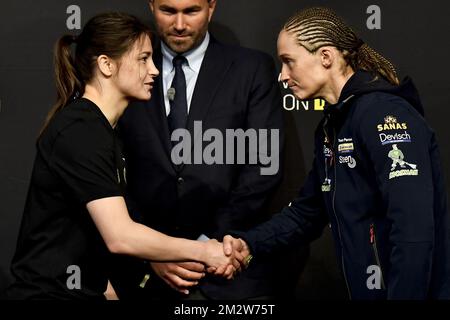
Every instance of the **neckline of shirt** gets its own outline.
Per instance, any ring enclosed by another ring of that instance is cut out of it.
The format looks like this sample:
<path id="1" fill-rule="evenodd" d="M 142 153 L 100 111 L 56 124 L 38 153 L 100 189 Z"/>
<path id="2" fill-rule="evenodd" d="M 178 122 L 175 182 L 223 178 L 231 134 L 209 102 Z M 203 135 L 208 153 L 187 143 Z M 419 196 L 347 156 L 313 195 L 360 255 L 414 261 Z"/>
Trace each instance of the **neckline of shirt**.
<path id="1" fill-rule="evenodd" d="M 94 107 L 93 110 L 102 120 L 105 125 L 114 132 L 115 130 L 110 123 L 104 114 L 101 110 L 98 105 L 89 99 L 84 97 L 80 97 L 79 99 L 80 103 L 82 99 L 83 101 L 87 102 L 90 105 Z"/>

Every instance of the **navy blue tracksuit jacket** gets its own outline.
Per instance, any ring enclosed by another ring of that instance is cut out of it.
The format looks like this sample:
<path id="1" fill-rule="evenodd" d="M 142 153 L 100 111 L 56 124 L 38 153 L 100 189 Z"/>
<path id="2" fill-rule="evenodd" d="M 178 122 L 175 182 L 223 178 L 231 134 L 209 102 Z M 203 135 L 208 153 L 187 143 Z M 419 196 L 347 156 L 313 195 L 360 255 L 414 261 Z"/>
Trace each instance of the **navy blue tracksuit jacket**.
<path id="1" fill-rule="evenodd" d="M 406 78 L 400 86 L 394 86 L 363 71 L 357 71 L 344 86 L 338 104 L 326 107 L 324 118 L 317 128 L 315 139 L 315 157 L 312 169 L 298 197 L 287 207 L 267 222 L 245 233 L 234 233 L 246 241 L 256 259 L 284 247 L 314 240 L 322 233 L 324 227 L 329 224 L 332 229 L 338 258 L 351 299 L 424 299 L 429 298 L 450 299 L 450 258 L 449 219 L 445 186 L 435 134 L 423 119 L 423 110 L 416 90 L 410 79 Z"/>

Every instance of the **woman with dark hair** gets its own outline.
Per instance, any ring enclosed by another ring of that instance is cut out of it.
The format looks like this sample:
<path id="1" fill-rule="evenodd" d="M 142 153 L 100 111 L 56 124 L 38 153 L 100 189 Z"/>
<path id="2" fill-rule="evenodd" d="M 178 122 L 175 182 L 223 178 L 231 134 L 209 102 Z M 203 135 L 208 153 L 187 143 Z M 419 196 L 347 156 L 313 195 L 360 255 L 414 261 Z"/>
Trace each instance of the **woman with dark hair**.
<path id="1" fill-rule="evenodd" d="M 37 152 L 16 250 L 11 269 L 16 280 L 7 291 L 7 297 L 14 299 L 103 299 L 108 282 L 108 275 L 111 253 L 129 255 L 155 261 L 199 261 L 224 276 L 231 277 L 238 261 L 224 255 L 222 245 L 216 241 L 201 242 L 169 237 L 133 221 L 128 214 L 123 195 L 126 179 L 125 161 L 114 129 L 118 120 L 132 99 L 150 99 L 153 80 L 159 73 L 152 61 L 152 48 L 149 29 L 135 17 L 120 13 L 99 14 L 91 19 L 78 37 L 64 36 L 57 42 L 55 50 L 55 70 L 58 99 L 56 104 L 49 114 L 37 142 Z M 75 57 L 71 53 L 71 45 L 75 43 Z"/>
<path id="2" fill-rule="evenodd" d="M 425 121 L 422 107 L 416 88 L 408 77 L 400 84 L 392 64 L 360 39 L 334 12 L 326 8 L 308 8 L 292 17 L 283 27 L 278 37 L 278 54 L 282 64 L 281 79 L 299 99 L 324 98 L 328 103 L 315 135 L 315 157 L 312 169 L 298 197 L 271 220 L 245 233 L 234 233 L 240 240 L 228 236 L 224 239 L 226 247 L 233 246 L 247 256 L 246 261 L 250 260 L 250 252 L 255 256 L 264 255 L 286 246 L 317 239 L 328 224 L 332 229 L 337 255 L 348 290 L 349 297 L 355 299 L 450 299 L 450 271 L 449 218 L 447 208 L 447 197 L 435 134 Z"/>

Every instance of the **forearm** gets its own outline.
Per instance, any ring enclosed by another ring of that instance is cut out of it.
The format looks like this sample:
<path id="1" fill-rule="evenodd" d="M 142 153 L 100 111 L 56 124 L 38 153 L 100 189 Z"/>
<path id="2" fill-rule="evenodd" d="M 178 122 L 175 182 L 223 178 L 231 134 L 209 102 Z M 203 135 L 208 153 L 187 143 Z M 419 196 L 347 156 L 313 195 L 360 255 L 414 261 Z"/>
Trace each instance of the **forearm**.
<path id="1" fill-rule="evenodd" d="M 131 221 L 123 231 L 119 237 L 117 242 L 113 248 L 114 253 L 130 255 L 153 261 L 196 261 L 204 263 L 205 259 L 203 254 L 205 250 L 203 242 L 184 239 L 171 237 L 163 234 L 157 231 L 140 224 Z"/>
<path id="2" fill-rule="evenodd" d="M 206 252 L 206 246 L 204 242 L 183 239 L 170 237 L 143 225 L 133 221 L 128 214 L 124 199 L 121 197 L 113 197 L 93 201 L 87 204 L 87 208 L 103 239 L 109 250 L 114 253 L 134 256 L 148 260 L 161 261 L 193 261 L 204 262 L 208 258 Z"/>
<path id="3" fill-rule="evenodd" d="M 275 252 L 283 251 L 296 246 L 308 243 L 320 236 L 327 222 L 326 215 L 319 213 L 309 212 L 305 210 L 298 212 L 296 208 L 290 207 L 285 207 L 281 212 L 275 215 L 268 221 L 260 225 L 245 232 L 232 231 L 231 235 L 242 238 L 249 246 L 251 254 L 256 255 L 269 255 Z"/>
<path id="4" fill-rule="evenodd" d="M 236 232 L 235 235 L 244 239 L 248 244 L 253 254 L 269 254 L 275 251 L 286 249 L 290 246 L 307 243 L 319 237 L 328 221 L 328 217 L 323 207 L 321 194 L 318 190 L 316 170 L 314 168 L 310 172 L 302 189 L 298 197 L 288 206 L 283 209 L 280 213 L 276 214 L 268 221 L 246 232 Z"/>
<path id="5" fill-rule="evenodd" d="M 234 269 L 239 267 L 239 263 L 234 256 L 228 257 L 224 255 L 222 244 L 216 240 L 202 241 L 196 241 L 178 238 L 170 237 L 147 227 L 143 225 L 131 222 L 123 232 L 117 245 L 115 253 L 133 255 L 147 260 L 160 261 L 188 261 L 199 262 L 209 267 L 224 271 L 217 271 L 217 273 L 229 278 L 232 277 Z"/>

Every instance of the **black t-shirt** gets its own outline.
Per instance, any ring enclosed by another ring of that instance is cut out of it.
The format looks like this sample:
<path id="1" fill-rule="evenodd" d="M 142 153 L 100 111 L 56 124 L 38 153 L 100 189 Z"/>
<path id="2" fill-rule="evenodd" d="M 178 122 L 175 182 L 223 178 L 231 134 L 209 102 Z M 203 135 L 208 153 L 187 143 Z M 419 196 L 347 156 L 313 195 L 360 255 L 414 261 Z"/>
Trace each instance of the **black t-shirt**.
<path id="1" fill-rule="evenodd" d="M 126 179 L 121 147 L 114 130 L 98 107 L 90 101 L 82 98 L 75 101 L 58 112 L 40 138 L 37 144 L 37 152 L 16 250 L 11 269 L 16 281 L 8 291 L 8 296 L 16 299 L 33 298 L 82 299 L 102 298 L 107 285 L 109 252 L 86 208 L 86 204 L 92 200 L 123 195 Z M 80 282 L 81 288 L 77 288 Z"/>

